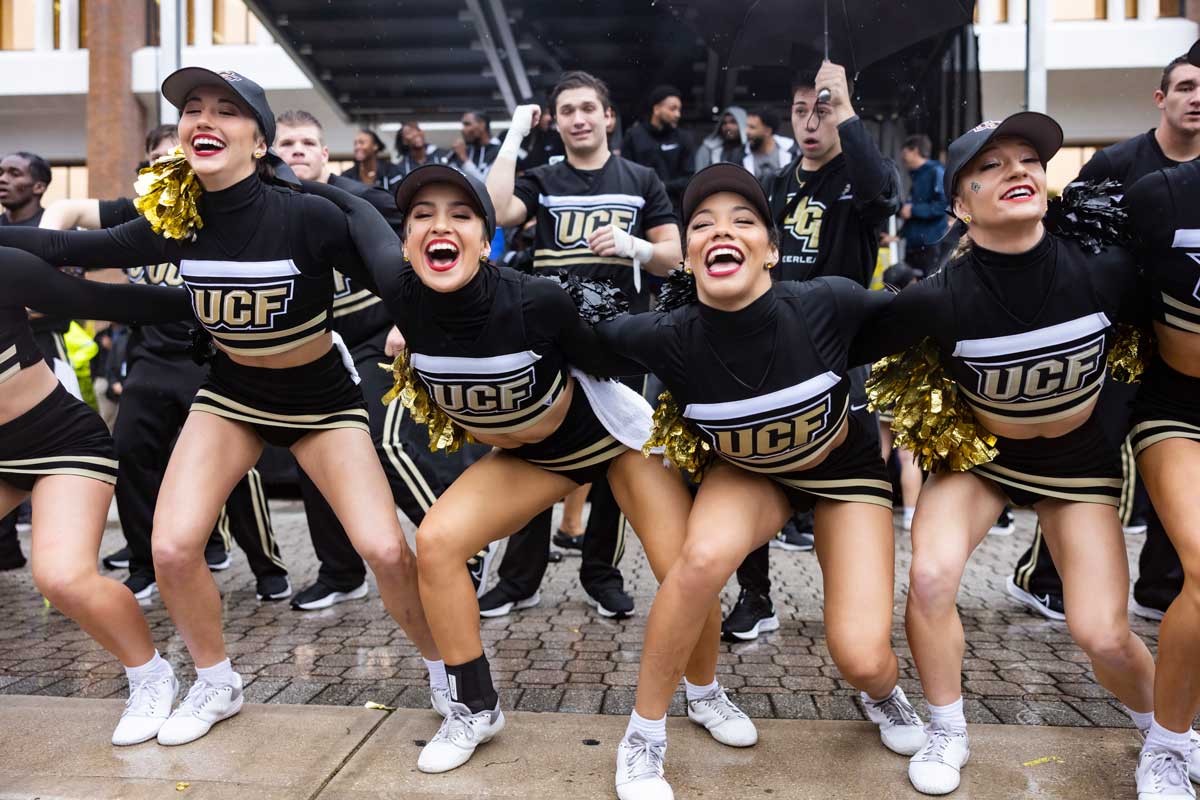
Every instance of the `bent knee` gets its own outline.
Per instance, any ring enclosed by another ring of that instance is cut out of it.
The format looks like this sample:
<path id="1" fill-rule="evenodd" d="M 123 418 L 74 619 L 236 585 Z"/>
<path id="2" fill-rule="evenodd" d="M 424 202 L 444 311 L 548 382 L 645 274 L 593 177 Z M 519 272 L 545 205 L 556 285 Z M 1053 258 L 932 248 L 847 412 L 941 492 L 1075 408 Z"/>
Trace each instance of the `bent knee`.
<path id="1" fill-rule="evenodd" d="M 403 540 L 390 537 L 380 536 L 363 547 L 360 554 L 376 573 L 382 570 L 392 571 L 413 569 L 416 565 L 416 561 Z"/>
<path id="2" fill-rule="evenodd" d="M 176 539 L 159 534 L 151 538 L 152 552 L 152 557 L 156 573 L 169 575 L 193 568 L 204 563 L 204 545 L 195 546 L 182 539 Z"/>
<path id="3" fill-rule="evenodd" d="M 844 680 L 857 687 L 878 685 L 884 677 L 889 677 L 895 671 L 896 657 L 886 642 L 875 646 L 859 644 L 847 647 L 830 647 L 830 652 L 835 664 Z"/>
<path id="4" fill-rule="evenodd" d="M 703 544 L 686 546 L 672 570 L 678 577 L 681 586 L 688 591 L 706 594 L 718 592 L 736 568 L 736 565 L 731 566 L 731 561 L 728 554 L 719 548 Z"/>
<path id="5" fill-rule="evenodd" d="M 1129 656 L 1134 639 L 1129 628 L 1127 619 L 1114 619 L 1106 621 L 1090 621 L 1070 626 L 1071 633 L 1076 642 L 1087 654 L 1094 661 L 1105 663 L 1125 660 Z"/>
<path id="6" fill-rule="evenodd" d="M 33 570 L 32 576 L 36 588 L 50 603 L 61 610 L 68 611 L 87 601 L 89 579 L 98 576 L 98 570 L 51 568 Z"/>
<path id="7" fill-rule="evenodd" d="M 960 572 L 946 564 L 935 560 L 914 560 L 910 568 L 908 598 L 910 604 L 923 608 L 936 608 L 955 604 L 957 596 Z"/>

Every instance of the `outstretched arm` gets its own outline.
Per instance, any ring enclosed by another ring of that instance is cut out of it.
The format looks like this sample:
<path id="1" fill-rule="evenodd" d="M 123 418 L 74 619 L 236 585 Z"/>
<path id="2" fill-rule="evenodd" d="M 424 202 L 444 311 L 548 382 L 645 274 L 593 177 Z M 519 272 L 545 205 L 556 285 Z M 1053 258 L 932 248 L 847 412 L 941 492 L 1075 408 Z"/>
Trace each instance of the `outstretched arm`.
<path id="1" fill-rule="evenodd" d="M 167 251 L 171 249 L 169 241 L 154 233 L 148 221 L 140 218 L 110 229 L 82 231 L 74 230 L 50 230 L 39 228 L 9 226 L 0 228 L 0 246 L 17 248 L 33 254 L 55 266 L 73 266 L 87 269 L 130 268 L 175 260 Z"/>
<path id="2" fill-rule="evenodd" d="M 514 195 L 517 161 L 520 151 L 520 145 L 536 124 L 541 112 L 539 105 L 518 106 L 514 113 L 510 126 L 496 159 L 487 175 L 486 185 L 495 209 L 498 223 L 502 228 L 523 223 L 530 212 L 525 203 Z"/>

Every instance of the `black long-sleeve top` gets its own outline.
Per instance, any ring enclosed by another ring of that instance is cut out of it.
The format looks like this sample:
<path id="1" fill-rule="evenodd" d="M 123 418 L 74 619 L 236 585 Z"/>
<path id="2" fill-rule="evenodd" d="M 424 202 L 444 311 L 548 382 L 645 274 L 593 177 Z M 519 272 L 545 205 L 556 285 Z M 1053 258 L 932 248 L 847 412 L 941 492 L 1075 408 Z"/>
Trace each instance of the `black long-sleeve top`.
<path id="1" fill-rule="evenodd" d="M 1153 172 L 1134 183 L 1125 195 L 1124 202 L 1141 245 L 1141 259 L 1148 285 L 1150 306 L 1155 320 L 1172 328 L 1194 334 L 1200 334 L 1200 160 Z"/>
<path id="2" fill-rule="evenodd" d="M 155 233 L 144 217 L 109 229 L 93 231 L 56 231 L 22 228 L 0 228 L 0 244 L 30 251 L 55 265 L 74 265 L 89 268 L 129 268 L 166 262 L 178 264 L 195 316 L 225 352 L 247 356 L 260 356 L 289 351 L 331 330 L 335 267 L 373 287 L 352 243 L 344 216 L 332 202 L 265 183 L 253 175 L 225 190 L 203 193 L 198 204 L 203 224 L 191 241 L 169 240 Z"/>
<path id="3" fill-rule="evenodd" d="M 60 314 L 68 318 L 101 319 L 132 323 L 151 323 L 172 321 L 190 315 L 188 298 L 179 291 L 163 288 L 88 281 L 64 275 L 36 256 L 17 249 L 2 247 L 0 251 L 0 383 L 7 381 L 23 369 L 43 360 L 43 355 L 34 341 L 33 332 L 25 311 L 26 307 L 45 313 Z"/>
<path id="4" fill-rule="evenodd" d="M 695 303 L 667 312 L 625 315 L 600 323 L 596 329 L 603 344 L 619 356 L 637 361 L 663 381 L 689 420 L 701 431 L 719 456 L 741 467 L 778 478 L 805 470 L 837 436 L 847 415 L 849 386 L 845 371 L 858 363 L 854 343 L 863 326 L 889 302 L 888 294 L 867 291 L 846 278 L 830 277 L 801 283 L 781 282 L 743 309 L 729 313 Z"/>

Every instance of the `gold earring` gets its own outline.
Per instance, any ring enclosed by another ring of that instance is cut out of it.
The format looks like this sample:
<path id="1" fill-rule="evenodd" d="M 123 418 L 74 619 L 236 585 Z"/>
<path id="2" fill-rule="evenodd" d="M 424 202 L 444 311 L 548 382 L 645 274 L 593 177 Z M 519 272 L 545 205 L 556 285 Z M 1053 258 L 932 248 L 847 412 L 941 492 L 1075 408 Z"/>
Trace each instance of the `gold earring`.
<path id="1" fill-rule="evenodd" d="M 689 275 L 693 274 L 691 267 L 685 264 L 684 264 L 682 268 L 684 273 L 687 275 Z"/>
<path id="2" fill-rule="evenodd" d="M 970 214 L 966 214 L 962 217 L 962 221 L 966 224 L 970 224 L 972 220 L 972 216 Z"/>
<path id="3" fill-rule="evenodd" d="M 254 158 L 256 159 L 260 159 L 264 157 L 265 153 L 256 151 L 254 154 Z"/>
<path id="4" fill-rule="evenodd" d="M 486 253 L 481 253 L 479 261 L 483 264 L 489 263 L 490 255 Z"/>
<path id="5" fill-rule="evenodd" d="M 410 260 L 408 254 L 406 250 L 402 250 L 402 255 L 403 261 L 408 264 Z"/>
<path id="6" fill-rule="evenodd" d="M 767 262 L 764 267 L 766 270 L 770 270 L 774 268 L 776 263 L 772 262 Z"/>

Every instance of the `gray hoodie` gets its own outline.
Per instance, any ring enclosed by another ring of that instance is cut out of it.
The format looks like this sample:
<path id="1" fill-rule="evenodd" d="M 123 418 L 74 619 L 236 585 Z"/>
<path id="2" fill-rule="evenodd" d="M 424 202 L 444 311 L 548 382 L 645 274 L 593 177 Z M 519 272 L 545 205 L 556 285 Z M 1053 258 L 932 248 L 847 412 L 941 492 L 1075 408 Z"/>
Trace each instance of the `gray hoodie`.
<path id="1" fill-rule="evenodd" d="M 756 161 L 747 139 L 746 128 L 748 114 L 742 107 L 730 106 L 722 111 L 713 134 L 705 139 L 696 153 L 696 172 L 711 164 L 722 162 L 725 143 L 720 134 L 721 122 L 726 114 L 732 115 L 738 123 L 740 133 L 741 147 L 740 158 L 734 163 L 739 163 L 762 181 L 767 182 L 790 163 L 794 155 L 795 141 L 779 134 L 774 136 L 776 147 L 772 154 L 772 162 L 766 170 L 756 168 Z"/>
<path id="2" fill-rule="evenodd" d="M 720 134 L 721 125 L 725 115 L 729 114 L 733 116 L 737 122 L 740 136 L 740 141 L 744 151 L 746 146 L 746 134 L 747 112 L 743 107 L 731 106 L 724 109 L 718 117 L 716 126 L 712 134 L 704 139 L 696 153 L 696 172 L 712 164 L 723 162 L 722 152 L 725 147 L 725 143 Z"/>

